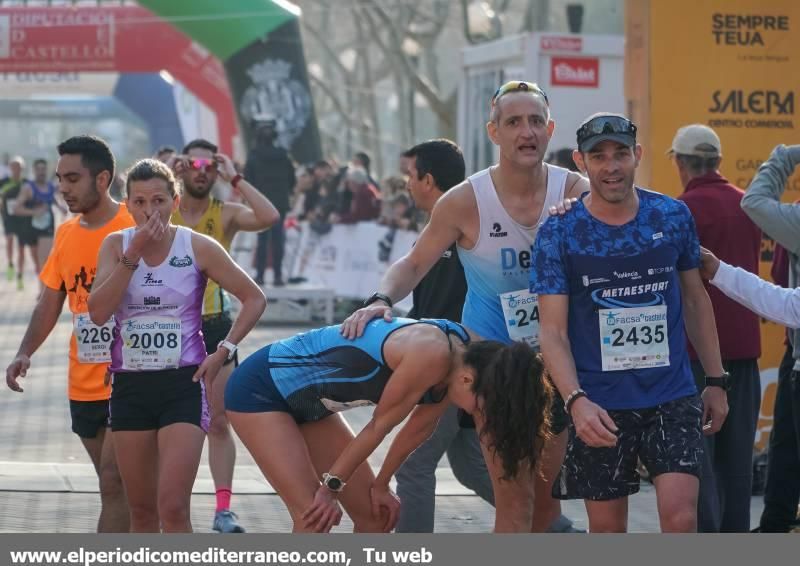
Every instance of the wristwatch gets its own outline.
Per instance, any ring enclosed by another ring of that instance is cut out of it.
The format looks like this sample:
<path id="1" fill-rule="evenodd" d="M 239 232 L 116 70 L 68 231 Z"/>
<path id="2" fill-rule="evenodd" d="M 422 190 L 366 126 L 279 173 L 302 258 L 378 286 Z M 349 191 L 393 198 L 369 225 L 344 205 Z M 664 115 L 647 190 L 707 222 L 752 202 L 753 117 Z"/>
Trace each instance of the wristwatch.
<path id="1" fill-rule="evenodd" d="M 336 476 L 329 473 L 324 473 L 322 477 L 323 479 L 322 484 L 330 491 L 338 493 L 342 491 L 345 487 L 346 483 Z"/>
<path id="2" fill-rule="evenodd" d="M 722 376 L 717 377 L 713 377 L 705 376 L 705 385 L 708 387 L 712 386 L 719 387 L 723 388 L 726 392 L 730 390 L 730 377 L 729 373 L 725 372 Z"/>
<path id="3" fill-rule="evenodd" d="M 393 307 L 393 303 L 390 297 L 384 294 L 376 292 L 367 299 L 364 302 L 362 306 L 366 307 L 375 302 L 379 300 L 383 301 L 391 308 Z"/>
<path id="4" fill-rule="evenodd" d="M 223 346 L 228 352 L 226 359 L 226 361 L 234 360 L 233 359 L 238 348 L 237 345 L 227 340 L 221 340 L 218 345 L 218 349 Z"/>

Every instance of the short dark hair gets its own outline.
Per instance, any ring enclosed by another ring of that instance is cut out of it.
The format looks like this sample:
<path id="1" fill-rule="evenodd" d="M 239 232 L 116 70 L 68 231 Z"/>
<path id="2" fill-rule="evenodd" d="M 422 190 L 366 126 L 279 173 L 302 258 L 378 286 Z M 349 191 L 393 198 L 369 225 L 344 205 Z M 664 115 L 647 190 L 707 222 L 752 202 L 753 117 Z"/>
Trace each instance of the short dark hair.
<path id="1" fill-rule="evenodd" d="M 33 163 L 33 167 L 35 167 L 40 164 L 47 166 L 47 160 L 43 158 L 36 158 Z"/>
<path id="2" fill-rule="evenodd" d="M 363 152 L 356 152 L 353 157 L 356 158 L 363 164 L 365 170 L 369 173 L 371 163 L 371 159 L 367 153 Z"/>
<path id="3" fill-rule="evenodd" d="M 156 152 L 156 155 L 160 155 L 164 153 L 175 153 L 177 152 L 175 147 L 170 145 L 163 145 L 158 148 Z"/>
<path id="4" fill-rule="evenodd" d="M 207 140 L 200 138 L 191 141 L 186 144 L 181 152 L 184 154 L 188 153 L 191 149 L 195 149 L 195 148 L 208 150 L 214 153 L 218 153 L 218 146 Z"/>
<path id="5" fill-rule="evenodd" d="M 87 168 L 94 178 L 103 171 L 108 171 L 110 174 L 109 184 L 113 181 L 115 172 L 115 158 L 107 142 L 101 138 L 91 135 L 74 136 L 64 141 L 57 146 L 57 150 L 60 156 L 69 155 L 80 155 L 83 166 Z"/>
<path id="6" fill-rule="evenodd" d="M 178 195 L 175 177 L 169 167 L 158 159 L 147 158 L 138 161 L 128 170 L 126 182 L 126 192 L 130 197 L 130 186 L 132 182 L 139 181 L 146 181 L 152 179 L 163 179 L 167 184 L 168 191 L 173 199 Z"/>
<path id="7" fill-rule="evenodd" d="M 420 180 L 427 174 L 431 174 L 438 188 L 443 192 L 464 181 L 465 177 L 465 164 L 463 154 L 458 145 L 447 139 L 441 138 L 427 141 L 416 145 L 403 153 L 403 156 L 416 159 L 415 167 Z"/>
<path id="8" fill-rule="evenodd" d="M 713 157 L 703 157 L 694 155 L 680 154 L 675 154 L 675 159 L 683 164 L 688 170 L 691 175 L 698 176 L 713 172 L 717 170 L 721 161 L 721 157 L 717 156 Z"/>
<path id="9" fill-rule="evenodd" d="M 315 162 L 312 166 L 312 171 L 321 168 L 333 168 L 331 163 L 326 160 L 322 159 Z"/>

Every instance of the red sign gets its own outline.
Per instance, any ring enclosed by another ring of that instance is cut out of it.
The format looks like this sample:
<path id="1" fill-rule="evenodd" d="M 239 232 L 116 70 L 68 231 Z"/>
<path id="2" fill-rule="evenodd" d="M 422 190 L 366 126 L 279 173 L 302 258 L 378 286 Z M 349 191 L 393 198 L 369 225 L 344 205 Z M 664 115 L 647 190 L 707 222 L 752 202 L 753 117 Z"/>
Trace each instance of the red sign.
<path id="1" fill-rule="evenodd" d="M 541 52 L 553 51 L 582 52 L 582 37 L 560 36 L 546 36 L 541 37 L 540 46 Z"/>
<path id="2" fill-rule="evenodd" d="M 52 69 L 57 60 L 62 67 L 77 64 L 89 70 L 113 69 L 115 56 L 114 41 L 114 17 L 112 13 L 90 10 L 51 9 L 3 11 L 0 15 L 0 59 L 5 67 L 35 69 Z"/>
<path id="3" fill-rule="evenodd" d="M 113 71 L 127 73 L 150 73 L 166 70 L 217 113 L 222 150 L 228 153 L 233 150 L 232 142 L 237 130 L 235 114 L 223 65 L 215 56 L 197 44 L 165 20 L 138 6 L 70 7 L 19 7 L 0 7 L 0 73 L 15 72 L 62 72 Z"/>
<path id="4" fill-rule="evenodd" d="M 599 84 L 599 60 L 596 58 L 580 58 L 552 57 L 551 64 L 551 86 L 563 86 L 597 88 Z"/>

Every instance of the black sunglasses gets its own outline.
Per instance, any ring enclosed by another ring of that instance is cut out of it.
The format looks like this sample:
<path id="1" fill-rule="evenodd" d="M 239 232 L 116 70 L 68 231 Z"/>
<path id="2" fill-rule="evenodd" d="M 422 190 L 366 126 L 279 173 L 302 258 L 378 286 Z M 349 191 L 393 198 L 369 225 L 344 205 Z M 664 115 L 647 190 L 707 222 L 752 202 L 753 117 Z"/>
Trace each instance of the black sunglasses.
<path id="1" fill-rule="evenodd" d="M 577 131 L 577 139 L 579 147 L 585 141 L 590 138 L 602 134 L 624 134 L 636 138 L 637 127 L 629 119 L 619 116 L 601 116 L 591 120 L 580 127 Z"/>

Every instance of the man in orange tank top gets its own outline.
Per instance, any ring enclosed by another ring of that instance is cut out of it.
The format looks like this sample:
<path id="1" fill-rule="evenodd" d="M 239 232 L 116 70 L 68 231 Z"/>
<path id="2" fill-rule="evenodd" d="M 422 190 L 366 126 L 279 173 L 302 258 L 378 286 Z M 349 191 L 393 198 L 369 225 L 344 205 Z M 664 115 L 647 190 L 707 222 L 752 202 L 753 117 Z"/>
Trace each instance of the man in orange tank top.
<path id="1" fill-rule="evenodd" d="M 101 512 L 97 527 L 98 532 L 129 532 L 128 507 L 116 463 L 111 434 L 107 432 L 109 417 L 108 403 L 110 388 L 105 378 L 110 358 L 111 328 L 113 321 L 101 326 L 93 325 L 88 314 L 88 298 L 96 271 L 98 251 L 103 240 L 108 234 L 135 225 L 125 206 L 112 200 L 107 191 L 114 177 L 115 162 L 113 154 L 105 141 L 93 136 L 80 135 L 70 138 L 58 146 L 59 159 L 56 171 L 59 181 L 59 190 L 71 212 L 80 214 L 63 223 L 56 232 L 52 251 L 39 276 L 44 286 L 16 356 L 6 370 L 7 386 L 14 391 L 23 392 L 18 379 L 26 377 L 31 364 L 30 358 L 42 344 L 55 326 L 66 299 L 73 318 L 73 334 L 70 340 L 69 363 L 69 397 L 73 432 L 79 436 L 98 474 L 101 500 Z"/>

